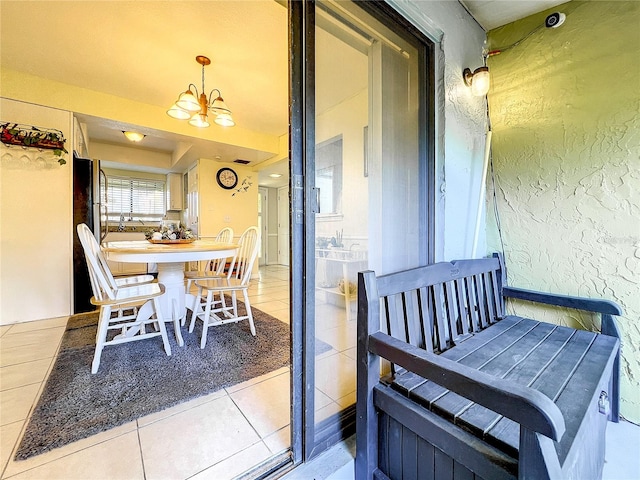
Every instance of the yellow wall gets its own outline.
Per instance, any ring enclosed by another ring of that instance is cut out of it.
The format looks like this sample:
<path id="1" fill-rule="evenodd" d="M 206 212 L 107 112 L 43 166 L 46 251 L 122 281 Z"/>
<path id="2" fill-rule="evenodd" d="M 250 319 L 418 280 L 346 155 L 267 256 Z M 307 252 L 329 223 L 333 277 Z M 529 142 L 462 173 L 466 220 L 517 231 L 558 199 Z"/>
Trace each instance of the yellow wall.
<path id="1" fill-rule="evenodd" d="M 640 421 L 640 249 L 640 85 L 638 71 L 640 44 L 640 1 L 573 1 L 555 8 L 567 14 L 565 24 L 555 29 L 542 28 L 517 46 L 489 59 L 492 82 L 489 98 L 491 123 L 493 127 L 493 157 L 498 188 L 497 197 L 510 284 L 545 291 L 615 300 L 625 311 L 618 323 L 622 333 L 623 415 L 631 420 Z M 550 10 L 489 32 L 489 49 L 511 45 L 541 24 Z M 571 311 L 569 319 L 570 325 L 591 329 L 600 328 L 596 319 Z M 515 307 L 518 314 L 533 315 L 552 321 L 559 320 L 547 309 L 534 309 L 518 303 Z M 489 218 L 490 251 L 501 248 L 495 221 Z"/>
<path id="2" fill-rule="evenodd" d="M 202 158 L 198 162 L 199 223 L 198 229 L 200 238 L 215 237 L 221 229 L 228 226 L 233 228 L 236 240 L 248 226 L 257 226 L 258 198 L 258 174 L 250 168 L 245 166 L 218 162 L 214 160 Z M 216 172 L 223 167 L 232 168 L 238 175 L 238 184 L 234 190 L 225 190 L 219 186 L 216 179 Z M 245 192 L 244 187 L 248 187 Z"/>
<path id="3" fill-rule="evenodd" d="M 67 164 L 61 166 L 49 150 L 25 149 L 0 145 L 0 325 L 67 315 L 71 314 L 72 246 L 73 239 L 72 210 L 72 163 L 69 155 L 65 155 Z M 0 123 L 10 122 L 57 129 L 64 133 L 67 150 L 71 150 L 72 115 L 67 112 L 13 101 L 2 98 L 0 102 Z"/>

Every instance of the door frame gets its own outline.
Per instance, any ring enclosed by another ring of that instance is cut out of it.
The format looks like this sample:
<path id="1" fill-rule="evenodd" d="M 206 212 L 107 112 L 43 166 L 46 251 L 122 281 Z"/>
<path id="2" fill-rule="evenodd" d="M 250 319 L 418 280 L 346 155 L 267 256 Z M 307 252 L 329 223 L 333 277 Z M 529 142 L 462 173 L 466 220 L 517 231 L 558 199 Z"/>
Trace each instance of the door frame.
<path id="1" fill-rule="evenodd" d="M 316 208 L 315 175 L 306 174 L 315 170 L 315 2 L 311 0 L 289 1 L 290 96 L 289 100 L 290 118 L 289 152 L 290 156 L 290 270 L 291 292 L 290 310 L 291 326 L 291 435 L 292 457 L 294 465 L 311 459 L 339 441 L 355 433 L 355 405 L 319 425 L 315 424 L 314 408 L 315 384 L 315 219 Z M 434 43 L 384 1 L 357 2 L 359 7 L 386 25 L 400 29 L 416 39 L 419 51 L 420 99 L 418 120 L 420 126 L 419 149 L 419 169 L 420 183 L 423 194 L 420 223 L 425 249 L 420 261 L 431 264 L 435 257 L 435 117 Z"/>
<path id="2" fill-rule="evenodd" d="M 277 255 L 276 264 L 290 266 L 290 255 L 289 246 L 291 242 L 290 236 L 287 237 L 286 246 L 287 261 L 283 262 L 283 256 L 281 248 L 282 243 L 280 222 L 281 216 L 288 219 L 289 209 L 289 191 L 288 186 L 276 187 L 277 220 L 277 231 L 276 235 L 277 249 Z M 283 206 L 281 199 L 281 195 L 286 196 L 287 201 Z M 289 231 L 289 224 L 285 230 Z"/>
<path id="3" fill-rule="evenodd" d="M 313 77 L 305 66 L 305 60 L 309 54 L 313 55 L 313 38 L 309 46 L 307 29 L 314 24 L 313 11 L 314 6 L 312 0 L 290 1 L 288 2 L 289 28 L 290 77 L 289 110 L 290 125 L 289 140 L 290 168 L 289 182 L 290 200 L 290 310 L 291 340 L 291 437 L 292 458 L 295 466 L 309 457 L 306 450 L 307 441 L 306 406 L 306 398 L 310 396 L 305 391 L 309 374 L 313 378 L 313 364 L 310 373 L 306 367 L 303 346 L 308 335 L 305 324 L 305 319 L 312 311 L 307 304 L 305 268 L 304 256 L 308 249 L 305 232 L 306 227 L 303 188 L 307 134 L 308 129 L 306 110 L 303 106 L 308 100 L 304 97 L 309 89 L 307 84 Z"/>

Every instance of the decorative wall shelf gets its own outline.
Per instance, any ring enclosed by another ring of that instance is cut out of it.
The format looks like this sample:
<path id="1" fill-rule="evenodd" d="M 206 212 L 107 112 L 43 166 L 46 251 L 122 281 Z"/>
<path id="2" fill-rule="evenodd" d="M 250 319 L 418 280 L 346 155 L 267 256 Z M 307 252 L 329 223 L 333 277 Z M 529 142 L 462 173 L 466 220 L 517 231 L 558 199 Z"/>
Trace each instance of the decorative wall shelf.
<path id="1" fill-rule="evenodd" d="M 60 165 L 67 164 L 63 155 L 68 153 L 64 146 L 66 141 L 63 134 L 60 130 L 13 123 L 5 123 L 0 125 L 0 141 L 7 146 L 19 146 L 23 148 L 34 148 L 40 150 L 52 150 L 54 155 L 59 158 L 57 160 Z"/>

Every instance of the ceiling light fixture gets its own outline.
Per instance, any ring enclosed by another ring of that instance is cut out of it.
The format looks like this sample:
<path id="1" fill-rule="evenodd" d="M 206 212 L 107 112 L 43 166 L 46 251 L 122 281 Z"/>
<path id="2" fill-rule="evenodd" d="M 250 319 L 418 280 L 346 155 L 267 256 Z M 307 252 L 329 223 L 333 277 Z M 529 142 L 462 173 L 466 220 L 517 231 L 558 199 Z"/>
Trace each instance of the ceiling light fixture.
<path id="1" fill-rule="evenodd" d="M 127 139 L 133 142 L 139 142 L 147 136 L 143 134 L 138 132 L 130 131 L 122 131 L 122 132 Z"/>
<path id="2" fill-rule="evenodd" d="M 204 128 L 210 126 L 208 119 L 208 112 L 211 111 L 215 116 L 214 122 L 219 125 L 230 127 L 235 125 L 231 112 L 226 105 L 221 95 L 220 90 L 214 89 L 210 92 L 208 100 L 205 92 L 205 86 L 204 67 L 210 64 L 211 60 L 207 56 L 197 55 L 196 60 L 202 67 L 202 89 L 200 95 L 195 84 L 189 84 L 187 90 L 180 94 L 176 102 L 167 110 L 167 114 L 173 118 L 181 120 L 185 120 L 189 119 L 189 124 L 196 127 Z M 218 93 L 214 98 L 214 92 Z M 195 93 L 192 90 L 192 86 Z"/>
<path id="3" fill-rule="evenodd" d="M 282 177 L 282 174 L 274 173 L 273 173 L 269 175 L 269 177 L 274 178 L 278 178 Z"/>
<path id="4" fill-rule="evenodd" d="M 478 68 L 472 73 L 468 67 L 463 70 L 463 76 L 465 84 L 470 87 L 473 95 L 478 96 L 484 96 L 489 92 L 490 82 L 489 70 L 487 66 L 483 66 Z"/>

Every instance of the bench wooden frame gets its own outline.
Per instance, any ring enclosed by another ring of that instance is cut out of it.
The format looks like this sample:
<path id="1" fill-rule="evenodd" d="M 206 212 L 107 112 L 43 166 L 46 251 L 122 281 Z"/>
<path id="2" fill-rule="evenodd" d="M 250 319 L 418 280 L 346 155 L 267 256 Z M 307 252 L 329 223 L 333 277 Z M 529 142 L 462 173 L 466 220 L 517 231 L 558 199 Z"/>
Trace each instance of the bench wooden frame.
<path id="1" fill-rule="evenodd" d="M 607 420 L 619 421 L 619 334 L 613 315 L 622 315 L 621 309 L 611 301 L 550 294 L 506 286 L 501 257 L 497 254 L 492 258 L 441 263 L 378 277 L 371 271 L 359 272 L 358 298 L 356 479 L 500 479 L 505 478 L 540 479 L 601 478 L 604 459 L 604 435 Z M 505 314 L 505 297 L 601 313 L 601 333 L 585 332 Z M 507 373 L 497 375 L 483 371 L 485 364 L 477 368 L 460 362 L 490 354 L 493 368 Z M 545 392 L 554 381 L 561 382 L 550 399 Z M 568 344 L 583 349 L 581 355 L 570 355 Z M 509 346 L 497 351 L 497 343 L 510 341 Z M 522 349 L 526 342 L 532 345 L 525 355 Z M 449 412 L 449 404 L 457 405 Z"/>

